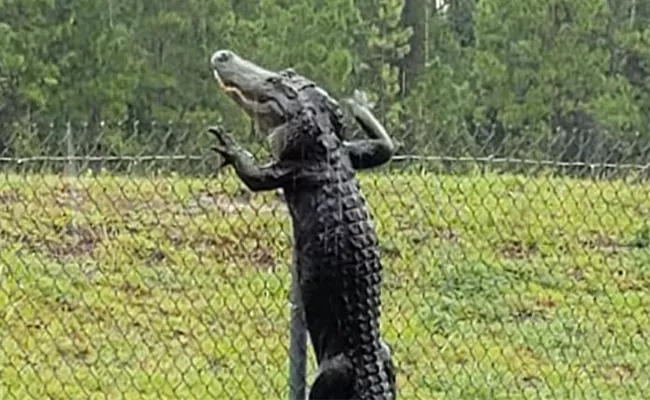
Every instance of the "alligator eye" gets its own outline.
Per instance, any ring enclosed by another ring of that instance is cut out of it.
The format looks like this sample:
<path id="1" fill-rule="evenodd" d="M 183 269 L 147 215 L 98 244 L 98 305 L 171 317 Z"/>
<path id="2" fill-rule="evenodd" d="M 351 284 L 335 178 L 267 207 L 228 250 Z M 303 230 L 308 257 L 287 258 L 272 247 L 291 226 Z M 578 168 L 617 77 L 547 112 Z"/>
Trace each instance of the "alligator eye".
<path id="1" fill-rule="evenodd" d="M 257 96 L 256 100 L 261 103 L 264 103 L 270 100 L 270 97 L 266 95 L 259 95 L 261 96 Z"/>
<path id="2" fill-rule="evenodd" d="M 292 68 L 288 68 L 284 70 L 280 73 L 284 76 L 291 78 L 296 76 L 296 71 Z"/>
<path id="3" fill-rule="evenodd" d="M 276 76 L 272 76 L 268 78 L 267 77 L 267 82 L 272 84 L 275 85 L 279 84 L 280 82 L 280 78 Z"/>

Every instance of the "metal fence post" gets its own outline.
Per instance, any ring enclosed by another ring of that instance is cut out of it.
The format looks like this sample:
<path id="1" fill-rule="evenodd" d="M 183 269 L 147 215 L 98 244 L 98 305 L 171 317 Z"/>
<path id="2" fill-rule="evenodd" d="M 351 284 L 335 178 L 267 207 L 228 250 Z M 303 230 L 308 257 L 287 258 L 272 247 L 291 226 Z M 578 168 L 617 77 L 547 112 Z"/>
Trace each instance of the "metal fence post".
<path id="1" fill-rule="evenodd" d="M 67 157 L 66 172 L 69 177 L 76 177 L 77 173 L 77 168 L 74 160 L 75 154 L 75 149 L 73 136 L 72 131 L 72 126 L 69 120 L 66 125 L 66 149 Z"/>
<path id="2" fill-rule="evenodd" d="M 291 273 L 290 312 L 290 334 L 289 357 L 289 400 L 305 400 L 306 394 L 306 349 L 307 335 L 297 273 L 297 265 L 294 257 L 292 261 Z"/>

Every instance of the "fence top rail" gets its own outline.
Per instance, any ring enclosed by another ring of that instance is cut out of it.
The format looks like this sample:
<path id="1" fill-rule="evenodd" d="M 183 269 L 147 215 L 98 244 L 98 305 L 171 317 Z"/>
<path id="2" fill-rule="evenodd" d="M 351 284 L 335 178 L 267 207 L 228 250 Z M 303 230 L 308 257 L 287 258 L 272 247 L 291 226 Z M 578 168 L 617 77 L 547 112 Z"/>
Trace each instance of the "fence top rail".
<path id="1" fill-rule="evenodd" d="M 536 166 L 569 167 L 575 167 L 617 169 L 630 169 L 643 171 L 650 169 L 650 163 L 645 164 L 623 163 L 593 163 L 577 161 L 570 162 L 568 161 L 540 160 L 520 158 L 500 157 L 442 156 L 397 155 L 393 157 L 391 161 L 402 162 L 409 161 L 432 162 L 453 162 L 499 164 L 518 164 Z M 173 161 L 183 160 L 188 161 L 196 161 L 205 160 L 205 155 L 153 155 L 89 156 L 40 156 L 18 157 L 0 157 L 0 163 L 7 163 L 22 164 L 34 162 L 60 162 L 89 161 L 98 162 L 102 161 L 109 162 L 117 162 L 121 161 L 130 162 Z"/>

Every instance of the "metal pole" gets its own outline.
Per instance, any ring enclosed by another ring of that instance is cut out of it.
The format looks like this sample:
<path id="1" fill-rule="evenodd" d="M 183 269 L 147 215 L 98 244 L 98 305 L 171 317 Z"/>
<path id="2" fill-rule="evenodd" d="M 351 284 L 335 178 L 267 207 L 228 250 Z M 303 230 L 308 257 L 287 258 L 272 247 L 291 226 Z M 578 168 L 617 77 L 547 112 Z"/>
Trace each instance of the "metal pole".
<path id="1" fill-rule="evenodd" d="M 290 334 L 289 357 L 289 400 L 305 400 L 306 396 L 306 352 L 307 336 L 306 327 L 299 286 L 296 262 L 295 256 L 292 261 L 291 274 L 290 315 Z"/>
<path id="2" fill-rule="evenodd" d="M 77 172 L 75 163 L 73 158 L 75 155 L 75 149 L 72 131 L 72 127 L 70 122 L 68 120 L 66 127 L 66 147 L 68 159 L 67 168 L 67 175 L 71 178 L 76 176 Z"/>

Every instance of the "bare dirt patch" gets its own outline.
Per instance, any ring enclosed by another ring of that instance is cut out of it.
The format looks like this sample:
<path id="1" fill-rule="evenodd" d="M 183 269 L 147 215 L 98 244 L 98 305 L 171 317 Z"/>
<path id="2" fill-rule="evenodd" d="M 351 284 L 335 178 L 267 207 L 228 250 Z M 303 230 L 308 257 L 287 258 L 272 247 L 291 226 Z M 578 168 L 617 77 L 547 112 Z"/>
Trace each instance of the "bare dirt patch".
<path id="1" fill-rule="evenodd" d="M 614 237 L 602 234 L 595 234 L 594 236 L 587 238 L 580 239 L 580 244 L 584 247 L 592 249 L 608 249 L 612 250 L 621 247 L 619 241 Z"/>
<path id="2" fill-rule="evenodd" d="M 533 243 L 525 243 L 521 241 L 517 240 L 512 240 L 505 243 L 499 246 L 498 251 L 503 257 L 510 259 L 525 259 L 529 258 L 533 256 L 538 253 L 538 248 L 537 244 Z"/>
<path id="3" fill-rule="evenodd" d="M 61 262 L 69 261 L 73 259 L 91 255 L 100 240 L 100 235 L 102 231 L 86 226 L 72 226 L 68 225 L 67 227 L 55 229 L 56 235 L 51 234 L 22 232 L 18 233 L 5 230 L 0 230 L 0 238 L 9 241 L 20 243 L 28 250 L 32 252 L 43 253 Z"/>
<path id="4" fill-rule="evenodd" d="M 281 210 L 286 209 L 286 205 L 278 198 L 270 201 L 265 204 L 257 205 L 252 202 L 252 193 L 241 189 L 234 197 L 226 194 L 207 191 L 199 194 L 190 201 L 187 205 L 187 211 L 191 214 L 203 213 L 207 210 L 216 209 L 228 213 L 236 213 L 245 210 L 257 212 L 273 212 L 277 210 Z"/>
<path id="5" fill-rule="evenodd" d="M 26 201 L 25 200 L 24 196 L 16 190 L 5 190 L 0 192 L 0 206 L 9 206 L 13 204 Z"/>
<path id="6" fill-rule="evenodd" d="M 439 239 L 450 242 L 457 243 L 460 241 L 460 235 L 456 231 L 449 227 L 445 226 L 434 226 L 434 236 Z"/>
<path id="7" fill-rule="evenodd" d="M 262 246 L 258 246 L 250 252 L 250 258 L 259 268 L 264 269 L 269 269 L 274 270 L 275 264 L 276 266 L 275 258 L 272 252 Z"/>
<path id="8" fill-rule="evenodd" d="M 598 375 L 611 382 L 622 382 L 627 381 L 634 378 L 636 372 L 634 367 L 626 363 L 615 363 L 607 365 L 603 365 L 596 368 L 594 372 Z"/>

